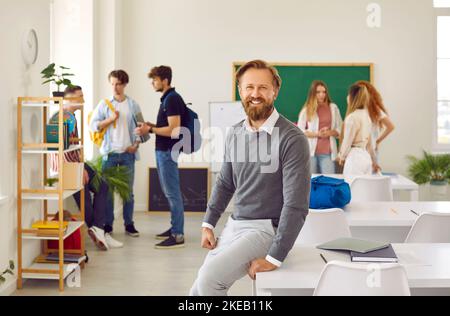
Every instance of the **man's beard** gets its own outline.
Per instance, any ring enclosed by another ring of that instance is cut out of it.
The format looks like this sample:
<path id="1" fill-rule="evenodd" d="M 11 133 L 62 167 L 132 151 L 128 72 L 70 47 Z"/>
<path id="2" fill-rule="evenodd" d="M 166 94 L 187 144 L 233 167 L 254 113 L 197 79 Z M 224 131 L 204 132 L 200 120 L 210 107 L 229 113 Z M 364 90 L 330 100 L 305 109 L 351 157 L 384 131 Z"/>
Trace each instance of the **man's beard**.
<path id="1" fill-rule="evenodd" d="M 274 108 L 274 103 L 269 103 L 265 102 L 265 100 L 261 98 L 257 98 L 255 99 L 252 98 L 247 101 L 243 101 L 242 103 L 244 107 L 246 113 L 250 120 L 255 121 L 267 120 L 270 116 L 271 115 Z M 262 103 L 257 106 L 252 105 L 251 102 L 253 101 L 259 101 Z"/>

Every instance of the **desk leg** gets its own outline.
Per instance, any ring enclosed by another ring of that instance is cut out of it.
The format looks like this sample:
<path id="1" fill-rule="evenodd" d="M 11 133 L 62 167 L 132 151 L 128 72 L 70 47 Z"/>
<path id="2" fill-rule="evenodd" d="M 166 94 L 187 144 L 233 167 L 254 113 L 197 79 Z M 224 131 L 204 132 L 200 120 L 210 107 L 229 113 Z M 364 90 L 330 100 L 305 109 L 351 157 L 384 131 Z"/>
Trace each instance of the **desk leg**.
<path id="1" fill-rule="evenodd" d="M 415 202 L 419 201 L 419 190 L 414 190 L 410 191 L 410 201 Z"/>

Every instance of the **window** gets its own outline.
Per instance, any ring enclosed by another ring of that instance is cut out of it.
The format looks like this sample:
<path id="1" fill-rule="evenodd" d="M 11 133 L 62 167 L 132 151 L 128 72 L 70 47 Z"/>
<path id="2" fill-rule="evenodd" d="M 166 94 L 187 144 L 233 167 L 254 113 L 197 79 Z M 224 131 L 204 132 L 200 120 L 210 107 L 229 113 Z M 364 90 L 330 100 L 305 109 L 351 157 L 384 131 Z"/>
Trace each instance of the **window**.
<path id="1" fill-rule="evenodd" d="M 450 0 L 434 0 L 434 7 L 437 8 L 450 8 Z"/>
<path id="2" fill-rule="evenodd" d="M 437 94 L 437 117 L 436 121 L 437 125 L 435 131 L 435 148 L 440 151 L 450 151 L 450 39 L 450 9 L 450 0 L 434 0 L 434 7 L 436 8 L 437 26 Z"/>
<path id="3" fill-rule="evenodd" d="M 438 141 L 439 145 L 450 145 L 450 39 L 450 16 L 439 16 L 437 24 L 438 28 L 437 33 L 437 43 L 438 47 L 437 52 L 437 69 L 438 101 Z"/>

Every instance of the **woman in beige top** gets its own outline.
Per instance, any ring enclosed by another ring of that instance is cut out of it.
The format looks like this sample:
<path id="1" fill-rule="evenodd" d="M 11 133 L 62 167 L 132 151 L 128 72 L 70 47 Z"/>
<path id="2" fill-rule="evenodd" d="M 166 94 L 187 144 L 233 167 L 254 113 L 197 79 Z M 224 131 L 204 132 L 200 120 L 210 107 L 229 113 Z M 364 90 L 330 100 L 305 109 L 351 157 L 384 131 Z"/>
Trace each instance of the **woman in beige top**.
<path id="1" fill-rule="evenodd" d="M 389 116 L 380 93 L 378 91 L 372 84 L 366 81 L 359 81 L 358 84 L 364 85 L 367 89 L 369 93 L 371 99 L 368 106 L 368 110 L 372 123 L 372 137 L 371 141 L 376 155 L 378 155 L 378 150 L 382 142 L 395 130 L 395 126 Z"/>
<path id="2" fill-rule="evenodd" d="M 371 175 L 373 171 L 379 171 L 379 167 L 376 160 L 371 140 L 372 123 L 367 108 L 370 101 L 370 96 L 366 87 L 361 84 L 356 84 L 350 87 L 348 98 L 348 109 L 342 134 L 342 141 L 338 160 L 340 165 L 344 167 L 344 176 L 357 175 Z"/>

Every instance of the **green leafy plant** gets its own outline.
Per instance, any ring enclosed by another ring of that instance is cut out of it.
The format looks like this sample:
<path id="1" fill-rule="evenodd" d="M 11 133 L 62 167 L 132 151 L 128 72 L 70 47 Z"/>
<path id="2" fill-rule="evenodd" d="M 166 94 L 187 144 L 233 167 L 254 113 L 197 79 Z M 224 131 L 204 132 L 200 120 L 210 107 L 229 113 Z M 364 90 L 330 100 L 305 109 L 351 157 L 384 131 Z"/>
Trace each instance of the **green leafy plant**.
<path id="1" fill-rule="evenodd" d="M 59 179 L 55 178 L 48 178 L 50 179 L 46 179 L 45 183 L 47 186 L 52 187 L 57 183 L 59 182 Z"/>
<path id="2" fill-rule="evenodd" d="M 437 155 L 433 155 L 425 151 L 424 152 L 424 159 L 419 159 L 413 156 L 408 156 L 408 160 L 409 160 L 411 164 L 409 168 L 409 174 L 413 179 L 417 183 L 422 185 L 428 183 L 434 184 L 446 182 L 450 182 L 450 154 Z"/>
<path id="3" fill-rule="evenodd" d="M 56 84 L 57 88 L 57 91 L 60 92 L 60 86 L 62 85 L 66 85 L 64 86 L 69 87 L 73 86 L 71 80 L 66 77 L 70 77 L 75 75 L 67 71 L 71 68 L 69 68 L 62 66 L 57 67 L 55 63 L 52 63 L 43 70 L 42 69 L 41 75 L 42 73 L 42 79 L 46 79 L 42 84 L 44 85 L 52 82 Z"/>
<path id="4" fill-rule="evenodd" d="M 6 280 L 5 275 L 9 274 L 10 275 L 14 275 L 13 269 L 14 271 L 15 267 L 14 261 L 11 260 L 9 263 L 9 267 L 4 271 L 2 273 L 0 276 L 0 284 L 5 282 Z"/>
<path id="5" fill-rule="evenodd" d="M 129 185 L 129 180 L 131 176 L 130 170 L 124 166 L 120 166 L 109 168 L 103 170 L 102 165 L 103 157 L 99 157 L 92 161 L 88 161 L 87 163 L 96 173 L 95 177 L 92 180 L 92 184 L 94 187 L 94 189 L 98 191 L 102 180 L 104 180 L 108 185 L 111 194 L 117 193 L 121 197 L 124 202 L 130 201 L 131 197 L 131 189 Z"/>

